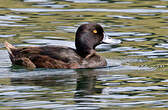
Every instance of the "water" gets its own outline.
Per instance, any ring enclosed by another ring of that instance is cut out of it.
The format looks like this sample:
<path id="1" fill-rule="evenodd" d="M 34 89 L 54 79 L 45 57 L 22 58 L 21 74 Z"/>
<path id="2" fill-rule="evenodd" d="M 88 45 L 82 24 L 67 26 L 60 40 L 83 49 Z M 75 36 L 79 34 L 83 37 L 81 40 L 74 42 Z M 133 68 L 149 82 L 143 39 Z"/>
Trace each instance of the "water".
<path id="1" fill-rule="evenodd" d="M 3 110 L 12 109 L 23 110 L 27 109 L 34 110 L 88 110 L 98 110 L 102 109 L 113 110 L 130 110 L 141 109 L 145 110 L 162 109 L 167 109 L 168 105 L 168 73 L 167 75 L 168 67 L 168 39 L 168 24 L 168 11 L 167 0 L 114 0 L 42 0 L 1 0 L 0 3 L 0 72 L 0 109 Z M 104 44 L 97 47 L 97 51 L 99 54 L 107 59 L 108 66 L 104 68 L 88 69 L 38 69 L 31 71 L 18 67 L 12 67 L 6 50 L 3 44 L 5 40 L 18 47 L 27 46 L 58 45 L 62 45 L 72 47 L 74 48 L 74 35 L 77 27 L 81 24 L 95 21 L 104 27 L 106 34 L 117 40 L 121 40 L 123 42 L 115 45 Z"/>

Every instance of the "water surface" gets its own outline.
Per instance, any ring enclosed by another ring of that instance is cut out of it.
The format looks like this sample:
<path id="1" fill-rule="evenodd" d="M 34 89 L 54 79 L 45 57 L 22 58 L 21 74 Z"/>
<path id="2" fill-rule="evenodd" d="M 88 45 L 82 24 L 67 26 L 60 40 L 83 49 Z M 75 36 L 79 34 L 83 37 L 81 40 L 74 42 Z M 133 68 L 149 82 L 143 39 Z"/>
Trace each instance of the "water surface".
<path id="1" fill-rule="evenodd" d="M 37 110 L 41 109 L 44 110 L 96 110 L 105 109 L 109 110 L 113 109 L 120 110 L 141 109 L 146 110 L 163 109 L 167 109 L 168 101 L 168 79 L 167 69 L 168 59 L 168 39 L 168 24 L 168 9 L 168 0 L 153 0 L 149 1 L 141 0 L 84 0 L 4 0 L 6 1 L 0 1 L 0 68 L 0 109 L 5 110 L 9 109 L 26 110 L 24 109 Z M 6 50 L 3 44 L 5 40 L 18 47 L 29 46 L 58 45 L 68 46 L 74 48 L 74 36 L 77 28 L 81 23 L 96 22 L 103 26 L 107 34 L 113 38 L 123 42 L 113 45 L 105 44 L 97 47 L 98 53 L 107 59 L 108 66 L 104 68 L 88 69 L 38 69 L 31 71 L 18 67 L 12 67 Z"/>

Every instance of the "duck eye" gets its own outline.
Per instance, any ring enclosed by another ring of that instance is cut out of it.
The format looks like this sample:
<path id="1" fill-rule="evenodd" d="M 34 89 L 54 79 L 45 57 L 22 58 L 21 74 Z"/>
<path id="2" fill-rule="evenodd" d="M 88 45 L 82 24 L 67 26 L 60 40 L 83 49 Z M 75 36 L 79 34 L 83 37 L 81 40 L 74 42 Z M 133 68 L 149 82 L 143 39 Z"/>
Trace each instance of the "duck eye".
<path id="1" fill-rule="evenodd" d="M 94 32 L 96 35 L 97 31 L 98 30 L 93 30 L 93 34 Z"/>

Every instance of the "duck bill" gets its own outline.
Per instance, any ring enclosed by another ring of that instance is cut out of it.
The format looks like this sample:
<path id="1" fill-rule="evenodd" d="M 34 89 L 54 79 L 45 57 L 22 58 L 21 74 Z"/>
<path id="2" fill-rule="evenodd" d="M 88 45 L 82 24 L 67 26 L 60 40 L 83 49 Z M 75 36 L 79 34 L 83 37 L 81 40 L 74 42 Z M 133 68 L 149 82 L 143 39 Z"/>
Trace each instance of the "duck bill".
<path id="1" fill-rule="evenodd" d="M 121 43 L 121 41 L 116 39 L 113 39 L 106 34 L 104 32 L 104 37 L 102 41 L 102 43 L 107 44 L 116 44 Z"/>

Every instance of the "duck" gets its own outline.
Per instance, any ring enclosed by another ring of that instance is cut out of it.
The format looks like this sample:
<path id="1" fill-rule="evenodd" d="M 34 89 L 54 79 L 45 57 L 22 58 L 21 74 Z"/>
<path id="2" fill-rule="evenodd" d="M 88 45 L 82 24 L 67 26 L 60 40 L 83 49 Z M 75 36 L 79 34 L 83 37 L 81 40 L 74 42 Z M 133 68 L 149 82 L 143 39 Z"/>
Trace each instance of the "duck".
<path id="1" fill-rule="evenodd" d="M 9 53 L 9 57 L 12 63 L 12 65 L 17 65 L 22 66 L 26 68 L 33 69 L 38 68 L 42 68 L 63 69 L 69 69 L 88 68 L 92 68 L 103 67 L 107 66 L 107 61 L 101 56 L 97 54 L 95 48 L 99 45 L 105 43 L 109 43 L 113 42 L 112 38 L 106 35 L 101 25 L 96 23 L 86 23 L 88 24 L 83 24 L 79 26 L 76 32 L 75 39 L 75 43 L 76 49 L 70 47 L 62 46 L 56 46 L 58 45 L 52 46 L 53 45 L 47 46 L 38 46 L 22 47 L 18 48 L 14 46 L 6 41 L 5 40 L 4 45 Z"/>

